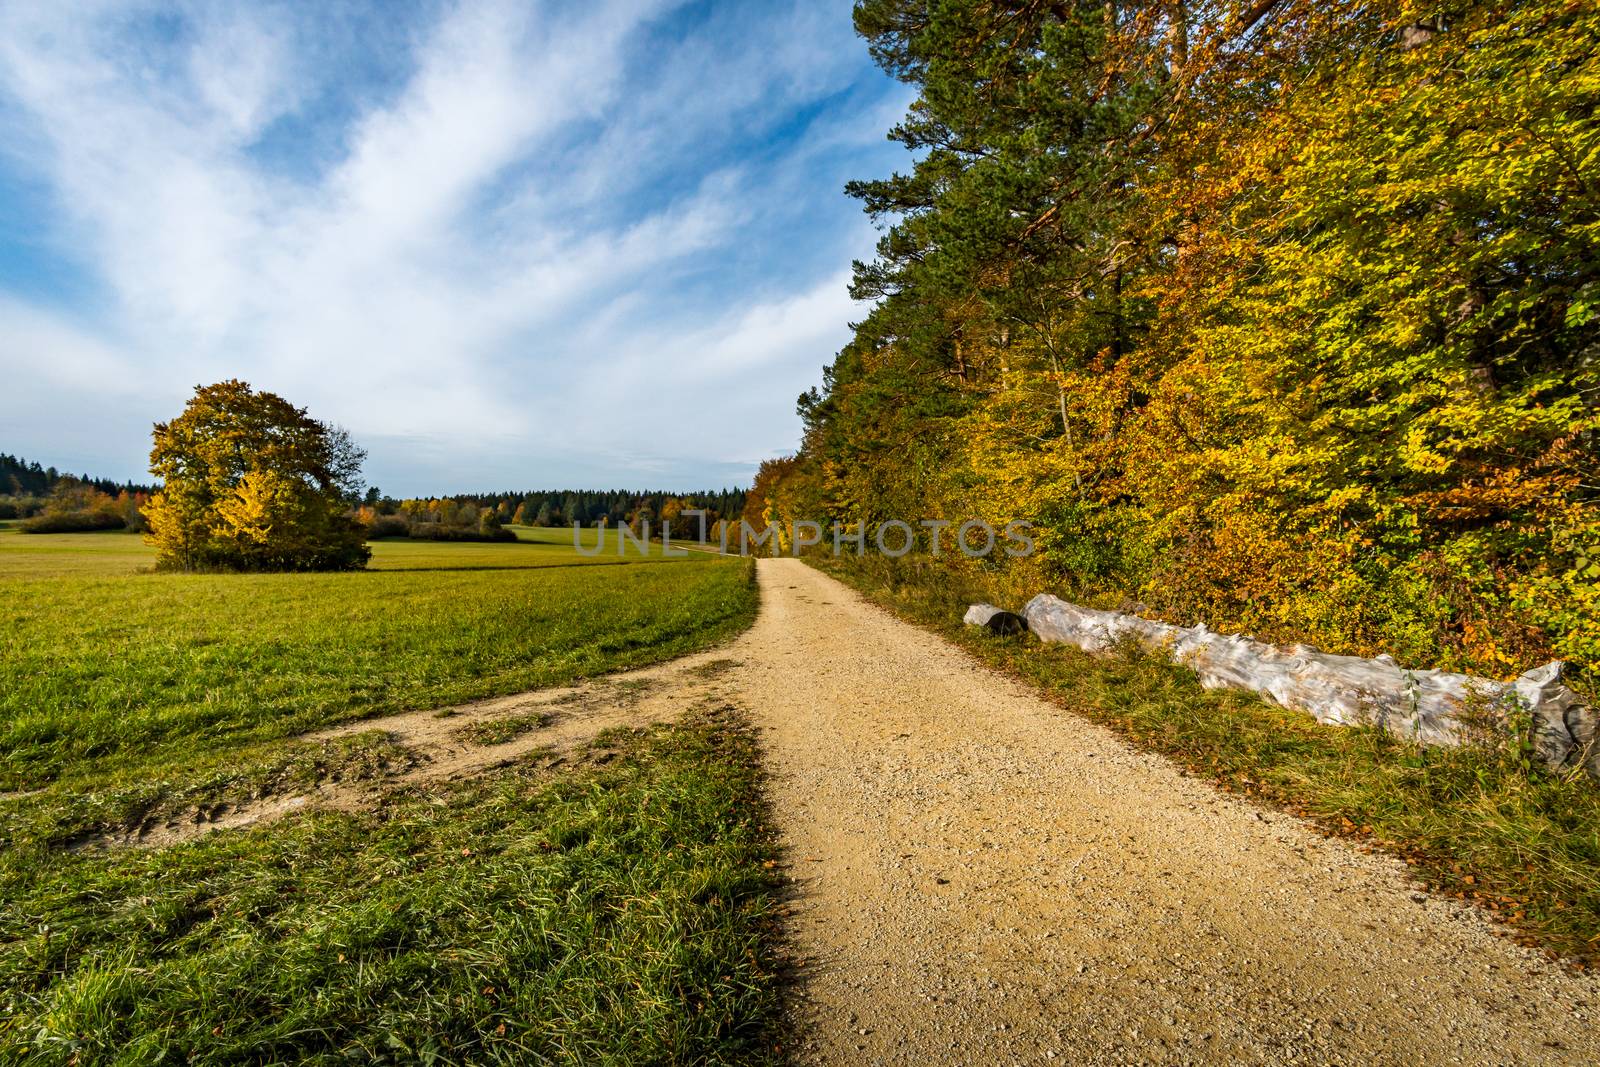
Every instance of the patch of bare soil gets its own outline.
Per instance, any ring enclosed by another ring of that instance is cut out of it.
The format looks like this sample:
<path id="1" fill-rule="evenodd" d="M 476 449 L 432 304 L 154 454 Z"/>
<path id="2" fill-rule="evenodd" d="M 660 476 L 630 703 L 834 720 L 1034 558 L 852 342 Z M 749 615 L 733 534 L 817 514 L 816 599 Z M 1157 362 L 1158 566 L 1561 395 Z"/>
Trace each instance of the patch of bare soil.
<path id="1" fill-rule="evenodd" d="M 255 826 L 315 808 L 353 811 L 374 808 L 388 794 L 400 789 L 440 787 L 529 759 L 546 769 L 558 769 L 576 761 L 603 762 L 607 753 L 590 748 L 607 730 L 640 728 L 677 719 L 700 703 L 724 696 L 732 660 L 723 652 L 703 653 L 647 669 L 602 677 L 573 686 L 536 691 L 461 705 L 356 721 L 297 739 L 333 748 L 367 734 L 380 739 L 365 759 L 340 764 L 325 777 L 306 788 L 273 790 L 257 796 L 201 801 L 81 843 L 80 847 L 167 847 L 219 830 Z"/>

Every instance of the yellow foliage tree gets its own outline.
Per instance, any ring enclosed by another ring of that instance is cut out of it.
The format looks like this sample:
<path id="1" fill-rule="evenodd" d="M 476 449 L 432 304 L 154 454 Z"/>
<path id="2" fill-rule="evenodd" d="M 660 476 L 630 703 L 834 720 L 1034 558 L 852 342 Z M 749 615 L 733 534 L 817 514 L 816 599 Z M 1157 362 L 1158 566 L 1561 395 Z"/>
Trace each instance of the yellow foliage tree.
<path id="1" fill-rule="evenodd" d="M 199 388 L 179 418 L 155 426 L 150 468 L 165 484 L 144 509 L 150 528 L 145 538 L 158 549 L 158 566 L 168 569 L 281 570 L 341 570 L 362 568 L 370 557 L 363 526 L 348 515 L 349 501 L 358 495 L 360 466 L 365 455 L 342 430 L 327 426 L 271 392 L 257 392 L 244 382 L 233 380 Z"/>

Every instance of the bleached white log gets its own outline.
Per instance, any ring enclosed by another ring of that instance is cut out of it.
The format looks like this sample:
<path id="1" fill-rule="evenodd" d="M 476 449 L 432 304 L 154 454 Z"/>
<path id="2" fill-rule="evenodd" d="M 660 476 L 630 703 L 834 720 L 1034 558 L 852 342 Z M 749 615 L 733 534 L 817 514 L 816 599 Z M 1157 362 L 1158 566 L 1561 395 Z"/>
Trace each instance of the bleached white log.
<path id="1" fill-rule="evenodd" d="M 1479 711 L 1491 721 L 1502 721 L 1517 703 L 1531 714 L 1536 752 L 1542 761 L 1553 768 L 1579 766 L 1600 779 L 1600 747 L 1596 711 L 1560 681 L 1561 662 L 1553 662 L 1505 682 L 1437 670 L 1406 670 L 1387 655 L 1371 659 L 1326 654 L 1305 643 L 1282 648 L 1246 636 L 1214 634 L 1204 626 L 1179 627 L 1127 614 L 1083 608 L 1043 593 L 1029 601 L 1022 613 L 1032 631 L 1043 640 L 1070 644 L 1097 653 L 1128 639 L 1194 669 L 1204 687 L 1247 689 L 1330 724 L 1375 723 L 1394 735 L 1432 745 L 1460 745 L 1469 739 L 1472 711 Z M 987 604 L 970 607 L 965 621 L 981 626 L 999 609 Z"/>

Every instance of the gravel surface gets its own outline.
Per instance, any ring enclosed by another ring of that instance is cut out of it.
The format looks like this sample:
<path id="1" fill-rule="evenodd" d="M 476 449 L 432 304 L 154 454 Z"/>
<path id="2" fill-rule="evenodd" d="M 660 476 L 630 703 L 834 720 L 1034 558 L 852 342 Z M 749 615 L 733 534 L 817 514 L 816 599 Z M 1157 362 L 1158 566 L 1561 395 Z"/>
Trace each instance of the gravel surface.
<path id="1" fill-rule="evenodd" d="M 796 560 L 760 560 L 761 618 L 724 653 L 741 662 L 725 679 L 760 727 L 793 890 L 789 935 L 800 958 L 798 1059 L 813 1063 L 1569 1063 L 1600 1064 L 1599 986 L 1497 936 L 1491 922 L 1470 908 L 1421 892 L 1402 863 L 1321 836 L 1295 819 L 1229 796 L 979 665 L 951 645 L 864 602 L 850 590 Z"/>

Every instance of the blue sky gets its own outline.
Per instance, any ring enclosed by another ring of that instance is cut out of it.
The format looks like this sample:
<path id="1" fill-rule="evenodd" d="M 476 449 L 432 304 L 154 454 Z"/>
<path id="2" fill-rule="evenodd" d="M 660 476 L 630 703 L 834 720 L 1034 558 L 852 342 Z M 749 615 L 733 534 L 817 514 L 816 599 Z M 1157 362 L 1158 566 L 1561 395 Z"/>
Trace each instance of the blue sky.
<path id="1" fill-rule="evenodd" d="M 116 478 L 142 478 L 151 422 L 176 414 L 194 385 L 239 376 L 347 427 L 369 449 L 368 479 L 394 495 L 544 486 L 697 488 L 747 482 L 758 461 L 796 446 L 795 396 L 813 383 L 865 310 L 846 296 L 850 260 L 869 256 L 877 235 L 841 185 L 905 165 L 884 134 L 909 104 L 910 92 L 878 71 L 851 30 L 848 0 L 682 3 L 624 0 L 421 3 L 19 3 L 0 4 L 0 450 Z"/>

